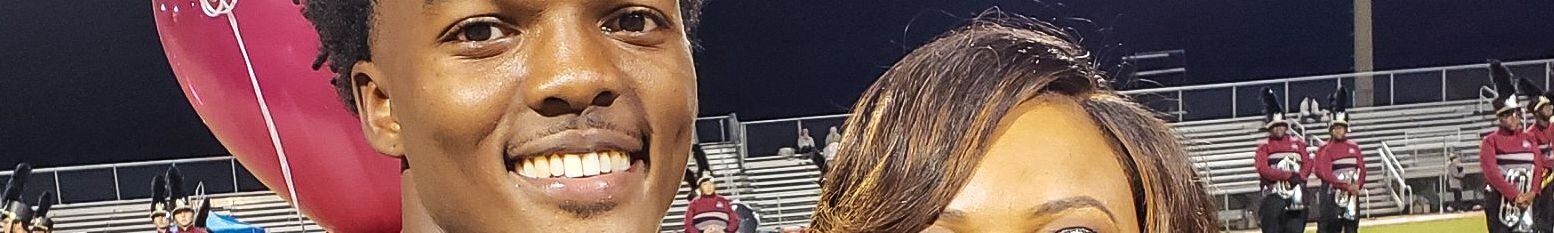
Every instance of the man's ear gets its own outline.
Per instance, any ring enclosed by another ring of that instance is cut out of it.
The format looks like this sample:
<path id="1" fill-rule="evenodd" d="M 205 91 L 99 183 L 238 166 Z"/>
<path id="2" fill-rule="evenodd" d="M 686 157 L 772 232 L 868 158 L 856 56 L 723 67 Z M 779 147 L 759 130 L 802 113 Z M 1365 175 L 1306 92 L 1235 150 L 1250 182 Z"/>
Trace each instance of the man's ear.
<path id="1" fill-rule="evenodd" d="M 404 153 L 400 133 L 400 126 L 392 110 L 392 100 L 383 85 L 385 81 L 381 71 L 370 61 L 359 61 L 352 68 L 351 84 L 363 132 L 369 144 L 379 152 L 397 158 L 403 158 Z"/>

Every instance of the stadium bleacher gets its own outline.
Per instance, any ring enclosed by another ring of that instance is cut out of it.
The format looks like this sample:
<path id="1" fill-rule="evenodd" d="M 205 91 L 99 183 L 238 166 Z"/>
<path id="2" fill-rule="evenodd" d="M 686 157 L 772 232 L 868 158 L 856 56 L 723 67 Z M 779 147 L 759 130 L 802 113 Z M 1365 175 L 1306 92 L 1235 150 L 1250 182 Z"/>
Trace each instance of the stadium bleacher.
<path id="1" fill-rule="evenodd" d="M 1406 214 L 1412 208 L 1413 200 L 1435 194 L 1405 192 L 1399 189 L 1439 190 L 1409 186 L 1418 184 L 1435 185 L 1432 180 L 1445 175 L 1447 154 L 1460 154 L 1468 174 L 1479 174 L 1477 148 L 1481 134 L 1492 131 L 1491 115 L 1484 112 L 1488 103 L 1478 99 L 1470 99 L 1352 108 L 1350 112 L 1354 123 L 1350 137 L 1360 144 L 1366 160 L 1367 184 L 1360 206 L 1362 216 L 1370 217 Z M 761 232 L 774 231 L 781 226 L 800 226 L 808 223 L 818 201 L 820 170 L 806 159 L 778 156 L 772 151 L 744 151 L 746 134 L 731 131 L 734 136 L 724 135 L 722 141 L 701 143 L 716 174 L 718 191 L 731 200 L 749 205 L 761 217 Z M 1249 204 L 1259 191 L 1257 175 L 1252 166 L 1254 147 L 1263 136 L 1261 115 L 1176 122 L 1169 123 L 1179 135 L 1191 162 L 1220 210 L 1219 217 L 1227 225 L 1246 220 Z M 147 199 L 134 199 L 56 205 L 57 229 L 61 232 L 144 232 L 150 230 L 145 215 L 148 204 Z M 317 225 L 296 215 L 294 210 L 271 192 L 241 192 L 212 195 L 216 212 L 232 215 L 275 232 L 323 232 Z M 664 232 L 681 232 L 687 201 L 683 198 L 693 191 L 689 184 L 681 184 L 659 228 Z M 1300 123 L 1309 138 L 1327 138 L 1326 125 L 1321 122 Z M 1320 182 L 1312 176 L 1308 188 L 1320 186 Z M 1384 143 L 1391 154 L 1384 157 L 1381 152 Z M 1548 61 L 1527 64 L 1547 65 Z"/>
<path id="2" fill-rule="evenodd" d="M 56 225 L 55 232 L 152 232 L 148 212 L 150 205 L 149 199 L 135 199 L 133 200 L 96 202 L 73 204 L 55 205 L 53 214 Z M 294 208 L 270 191 L 252 192 L 211 195 L 213 213 L 233 215 L 239 219 L 266 229 L 271 232 L 324 232 L 324 230 L 311 221 L 304 218 L 300 222 Z"/>
<path id="3" fill-rule="evenodd" d="M 1477 112 L 1477 100 L 1465 100 L 1376 107 L 1355 108 L 1351 112 L 1354 124 L 1350 137 L 1360 145 L 1366 157 L 1368 178 L 1365 193 L 1369 194 L 1359 206 L 1363 215 L 1389 215 L 1402 213 L 1408 203 L 1398 203 L 1384 194 L 1389 191 L 1379 152 L 1382 143 L 1386 142 L 1397 156 L 1399 164 L 1405 168 L 1403 179 L 1429 178 L 1443 175 L 1446 161 L 1443 156 L 1446 151 L 1455 151 L 1464 156 L 1463 164 L 1476 164 L 1478 135 L 1493 127 L 1487 123 L 1491 116 Z M 1182 135 L 1190 157 L 1211 195 L 1218 199 L 1225 199 L 1238 194 L 1253 194 L 1259 191 L 1257 174 L 1252 167 L 1255 145 L 1261 136 L 1262 117 L 1244 117 L 1230 119 L 1174 123 L 1173 127 Z M 1310 137 L 1327 138 L 1326 125 L 1318 124 L 1304 124 Z M 1238 220 L 1242 209 L 1226 209 L 1220 215 L 1223 220 Z M 1313 175 L 1308 187 L 1321 186 Z M 1478 173 L 1477 166 L 1468 166 L 1468 173 Z M 1244 202 L 1249 201 L 1243 198 L 1231 202 Z"/>

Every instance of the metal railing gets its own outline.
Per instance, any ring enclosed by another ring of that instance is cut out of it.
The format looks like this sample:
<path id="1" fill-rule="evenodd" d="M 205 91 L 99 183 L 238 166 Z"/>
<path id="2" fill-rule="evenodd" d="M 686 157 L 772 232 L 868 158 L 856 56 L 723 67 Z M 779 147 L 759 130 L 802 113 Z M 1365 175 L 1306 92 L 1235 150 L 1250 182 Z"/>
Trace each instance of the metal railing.
<path id="1" fill-rule="evenodd" d="M 1333 91 L 1334 85 L 1343 84 L 1351 88 L 1356 78 L 1370 78 L 1375 86 L 1370 107 L 1410 103 L 1473 99 L 1481 84 L 1488 84 L 1488 66 L 1484 63 L 1460 65 L 1352 73 L 1262 80 L 1242 82 L 1172 87 L 1120 91 L 1119 93 L 1132 96 L 1159 112 L 1175 115 L 1176 121 L 1219 118 L 1232 118 L 1260 114 L 1261 102 L 1258 97 L 1262 88 L 1270 88 L 1280 95 L 1286 110 L 1290 109 L 1290 103 L 1300 101 L 1300 97 L 1323 99 Z M 1554 71 L 1554 59 L 1543 59 L 1506 62 L 1502 63 L 1522 77 L 1541 77 L 1545 89 L 1549 89 L 1551 76 Z M 1232 102 L 1228 113 L 1214 113 L 1210 110 L 1222 110 L 1225 98 Z M 1212 104 L 1197 105 L 1190 103 L 1192 99 L 1202 99 L 1213 100 Z M 1191 109 L 1207 111 L 1196 115 Z M 1319 95 L 1300 95 L 1291 93 L 1310 93 Z M 1526 72 L 1535 69 L 1539 72 Z"/>
<path id="2" fill-rule="evenodd" d="M 1406 171 L 1400 164 L 1393 151 L 1387 142 L 1382 142 L 1379 152 L 1384 172 L 1383 182 L 1388 189 L 1388 194 L 1400 209 L 1407 209 L 1408 205 L 1412 203 L 1413 193 L 1412 189 L 1406 182 L 1404 175 Z"/>
<path id="3" fill-rule="evenodd" d="M 259 183 L 250 176 L 244 177 L 239 174 L 249 174 L 232 156 L 211 157 L 105 164 L 44 168 L 33 169 L 24 193 L 33 194 L 48 191 L 53 192 L 58 204 L 125 200 L 150 197 L 150 179 L 163 171 L 169 166 L 178 166 L 182 169 L 195 169 L 202 172 L 185 172 L 186 181 L 201 185 L 201 191 L 208 191 L 212 193 L 235 193 L 245 191 L 263 190 L 262 185 L 256 188 L 243 186 L 243 182 Z M 201 183 L 218 184 L 210 182 L 231 183 L 230 188 L 207 188 Z M 15 171 L 0 171 L 0 176 L 11 177 Z M 221 172 L 213 172 L 217 168 Z"/>
<path id="4" fill-rule="evenodd" d="M 744 145 L 741 149 L 741 153 L 749 153 L 749 151 L 756 151 L 757 155 L 767 155 L 776 154 L 778 148 L 796 146 L 799 129 L 809 129 L 811 138 L 816 139 L 818 149 L 824 148 L 829 127 L 837 127 L 839 131 L 849 114 L 826 115 L 743 122 L 738 123 L 741 132 L 736 137 L 741 139 Z"/>

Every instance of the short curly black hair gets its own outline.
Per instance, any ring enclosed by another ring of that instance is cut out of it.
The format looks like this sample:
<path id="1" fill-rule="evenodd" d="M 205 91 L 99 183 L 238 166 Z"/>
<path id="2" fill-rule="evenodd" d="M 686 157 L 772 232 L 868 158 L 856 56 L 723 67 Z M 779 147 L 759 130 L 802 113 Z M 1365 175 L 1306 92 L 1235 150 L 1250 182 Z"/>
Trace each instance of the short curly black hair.
<path id="1" fill-rule="evenodd" d="M 350 85 L 350 76 L 353 65 L 359 61 L 370 61 L 370 48 L 368 42 L 368 35 L 372 19 L 374 0 L 307 0 L 302 11 L 303 16 L 312 23 L 319 36 L 321 44 L 319 54 L 313 62 L 312 69 L 319 69 L 327 60 L 330 70 L 336 75 L 330 80 L 341 100 L 349 111 L 356 114 L 355 98 Z M 678 0 L 681 8 L 683 24 L 687 34 L 692 34 L 699 22 L 702 7 L 706 0 Z"/>

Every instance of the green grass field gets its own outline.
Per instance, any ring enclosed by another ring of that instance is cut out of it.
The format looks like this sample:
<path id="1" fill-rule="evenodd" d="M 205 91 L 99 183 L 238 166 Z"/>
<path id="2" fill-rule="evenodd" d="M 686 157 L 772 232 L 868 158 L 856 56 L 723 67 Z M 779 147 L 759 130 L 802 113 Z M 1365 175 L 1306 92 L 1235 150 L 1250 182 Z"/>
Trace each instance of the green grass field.
<path id="1" fill-rule="evenodd" d="M 1458 218 L 1433 221 L 1411 222 L 1405 223 L 1362 227 L 1358 232 L 1367 233 L 1407 233 L 1430 232 L 1455 233 L 1476 233 L 1487 232 L 1485 225 L 1485 219 L 1481 216 Z M 1305 232 L 1316 232 L 1313 228 Z"/>

